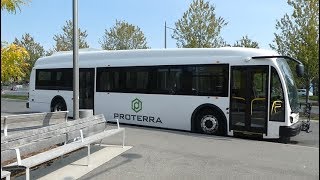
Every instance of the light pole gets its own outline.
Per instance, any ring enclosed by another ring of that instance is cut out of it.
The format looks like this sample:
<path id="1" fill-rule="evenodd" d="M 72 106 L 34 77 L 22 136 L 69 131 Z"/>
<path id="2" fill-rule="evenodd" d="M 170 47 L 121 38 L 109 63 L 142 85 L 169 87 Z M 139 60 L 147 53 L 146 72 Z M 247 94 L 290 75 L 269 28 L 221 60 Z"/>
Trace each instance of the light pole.
<path id="1" fill-rule="evenodd" d="M 176 30 L 170 27 L 166 26 L 166 22 L 165 20 L 164 30 L 165 34 L 163 35 L 165 36 L 164 43 L 164 48 L 166 48 L 167 41 L 166 38 L 167 40 L 166 35 L 167 34 L 166 31 L 167 28 L 172 30 Z"/>
<path id="2" fill-rule="evenodd" d="M 166 20 L 165 22 L 165 26 L 164 31 L 165 29 L 165 34 L 164 37 L 165 35 L 164 46 L 165 50 L 166 48 Z"/>
<path id="3" fill-rule="evenodd" d="M 73 118 L 74 120 L 79 119 L 79 75 L 78 56 L 79 43 L 78 36 L 78 0 L 73 0 Z"/>

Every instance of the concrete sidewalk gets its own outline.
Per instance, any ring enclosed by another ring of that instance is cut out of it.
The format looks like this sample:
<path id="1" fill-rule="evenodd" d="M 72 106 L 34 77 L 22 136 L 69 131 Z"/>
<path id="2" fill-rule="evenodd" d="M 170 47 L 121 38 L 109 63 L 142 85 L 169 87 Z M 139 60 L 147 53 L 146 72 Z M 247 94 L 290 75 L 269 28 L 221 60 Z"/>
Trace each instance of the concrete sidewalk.
<path id="1" fill-rule="evenodd" d="M 87 155 L 87 147 L 80 150 L 67 155 L 60 159 L 55 160 L 51 163 L 47 163 L 46 167 L 37 167 L 36 170 L 31 170 L 30 175 L 30 179 L 53 180 L 51 179 L 60 180 L 67 180 L 78 179 L 83 176 L 87 174 L 91 171 L 106 163 L 115 157 L 119 155 L 132 148 L 132 146 L 124 146 L 124 147 L 117 145 L 103 145 L 99 146 L 98 145 L 94 146 L 91 146 L 91 150 L 89 166 L 87 165 L 88 160 Z M 25 179 L 25 175 L 22 175 L 14 179 Z"/>

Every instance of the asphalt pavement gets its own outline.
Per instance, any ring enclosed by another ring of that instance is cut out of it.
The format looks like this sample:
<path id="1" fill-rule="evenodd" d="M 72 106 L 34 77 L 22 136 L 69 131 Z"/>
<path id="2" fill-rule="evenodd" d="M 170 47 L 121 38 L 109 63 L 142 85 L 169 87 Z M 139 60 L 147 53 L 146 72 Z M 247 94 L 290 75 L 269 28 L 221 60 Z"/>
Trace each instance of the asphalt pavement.
<path id="1" fill-rule="evenodd" d="M 307 133 L 303 131 L 297 136 L 291 138 L 291 144 L 313 147 L 318 147 L 319 149 L 319 120 L 311 120 L 311 133 Z M 34 111 L 29 110 L 31 109 L 26 108 L 26 101 L 24 100 L 3 99 L 1 99 L 1 100 L 1 116 L 13 114 L 20 114 L 37 113 Z M 320 111 L 316 112 L 319 113 L 319 112 Z"/>
<path id="2" fill-rule="evenodd" d="M 302 133 L 296 136 L 303 139 L 293 139 L 292 143 L 288 144 L 284 144 L 271 141 L 245 139 L 230 137 L 224 137 L 204 135 L 187 132 L 125 125 L 120 125 L 126 128 L 126 144 L 134 147 L 97 168 L 85 175 L 80 179 L 167 179 L 255 179 L 286 179 L 290 180 L 295 179 L 319 179 L 319 125 L 318 121 L 312 121 L 312 133 Z M 25 108 L 25 101 L 15 101 L 1 100 L 1 114 L 31 113 L 31 111 Z M 85 150 L 81 152 L 76 152 L 71 156 L 60 159 L 43 168 L 39 168 L 31 172 L 33 178 L 37 179 L 56 168 L 70 158 L 76 159 L 80 156 L 85 156 L 86 152 Z M 106 139 L 103 143 L 112 144 L 118 144 L 121 140 L 121 136 L 115 136 L 114 139 Z"/>

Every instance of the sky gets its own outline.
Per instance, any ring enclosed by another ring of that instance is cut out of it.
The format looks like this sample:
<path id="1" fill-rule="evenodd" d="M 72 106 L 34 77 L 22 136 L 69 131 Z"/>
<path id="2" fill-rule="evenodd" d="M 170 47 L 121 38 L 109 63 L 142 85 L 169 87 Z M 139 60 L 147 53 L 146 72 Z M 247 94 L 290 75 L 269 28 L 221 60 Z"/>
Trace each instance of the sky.
<path id="1" fill-rule="evenodd" d="M 101 45 L 98 41 L 102 41 L 105 31 L 113 27 L 117 20 L 122 20 L 139 27 L 146 36 L 147 45 L 154 49 L 164 48 L 164 22 L 169 28 L 174 28 L 175 22 L 182 18 L 184 12 L 188 10 L 192 0 L 78 0 L 78 26 L 82 31 L 86 30 L 88 35 L 86 40 L 91 48 L 101 49 Z M 269 49 L 274 37 L 276 21 L 281 19 L 286 13 L 290 14 L 292 9 L 286 2 L 286 0 L 205 0 L 215 7 L 216 16 L 223 18 L 229 23 L 221 29 L 221 35 L 227 43 L 232 44 L 246 35 L 251 39 L 259 43 L 260 48 Z M 14 14 L 10 14 L 6 11 L 1 11 L 1 41 L 13 42 L 15 38 L 21 39 L 23 34 L 28 33 L 47 50 L 52 49 L 55 43 L 53 37 L 57 34 L 62 34 L 62 28 L 66 23 L 67 20 L 72 20 L 72 0 L 24 0 L 30 3 L 21 6 L 21 10 Z M 167 48 L 176 48 L 176 40 L 171 38 L 173 31 L 167 27 Z"/>

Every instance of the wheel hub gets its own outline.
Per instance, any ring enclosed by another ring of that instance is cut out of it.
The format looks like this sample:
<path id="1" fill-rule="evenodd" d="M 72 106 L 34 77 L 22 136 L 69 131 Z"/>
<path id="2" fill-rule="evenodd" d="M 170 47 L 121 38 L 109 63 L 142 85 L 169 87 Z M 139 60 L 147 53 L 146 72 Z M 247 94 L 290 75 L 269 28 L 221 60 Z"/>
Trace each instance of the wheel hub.
<path id="1" fill-rule="evenodd" d="M 216 132 L 218 128 L 218 120 L 212 115 L 208 115 L 204 116 L 201 120 L 201 127 L 204 132 L 211 134 Z"/>
<path id="2" fill-rule="evenodd" d="M 61 103 L 57 103 L 53 108 L 53 111 L 62 111 L 64 107 L 65 106 Z"/>

